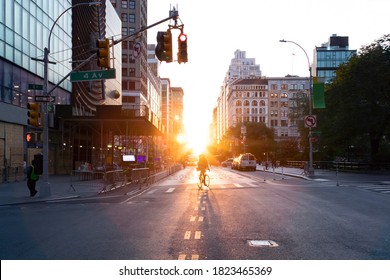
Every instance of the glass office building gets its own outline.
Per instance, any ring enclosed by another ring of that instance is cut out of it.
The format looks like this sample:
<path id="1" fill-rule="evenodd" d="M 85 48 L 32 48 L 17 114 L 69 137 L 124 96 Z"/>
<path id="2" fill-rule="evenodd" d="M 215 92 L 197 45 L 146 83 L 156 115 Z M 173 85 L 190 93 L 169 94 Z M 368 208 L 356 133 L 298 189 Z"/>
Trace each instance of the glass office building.
<path id="1" fill-rule="evenodd" d="M 35 0 L 26 1 L 18 0 L 0 0 L 0 102 L 6 103 L 22 107 L 26 107 L 28 101 L 32 100 L 35 94 L 39 95 L 42 92 L 29 90 L 29 84 L 43 84 L 43 62 L 32 59 L 43 59 L 43 51 L 45 47 L 49 47 L 50 51 L 50 61 L 54 63 L 49 63 L 49 83 L 56 84 L 67 74 L 72 70 L 69 61 L 72 55 L 71 26 L 72 12 L 64 14 L 53 29 L 51 37 L 51 46 L 48 46 L 48 40 L 50 29 L 53 25 L 55 20 L 63 11 L 71 6 L 71 1 L 57 1 Z M 70 102 L 71 83 L 68 79 L 60 85 L 59 89 L 54 92 L 57 103 L 65 104 Z"/>
<path id="2" fill-rule="evenodd" d="M 334 78 L 336 74 L 336 71 L 340 65 L 346 62 L 355 54 L 356 54 L 356 50 L 349 50 L 349 38 L 345 36 L 338 36 L 335 34 L 330 37 L 328 42 L 321 45 L 321 47 L 316 47 L 314 54 L 314 59 L 313 70 L 314 68 L 313 76 L 325 78 L 325 83 L 331 83 Z"/>

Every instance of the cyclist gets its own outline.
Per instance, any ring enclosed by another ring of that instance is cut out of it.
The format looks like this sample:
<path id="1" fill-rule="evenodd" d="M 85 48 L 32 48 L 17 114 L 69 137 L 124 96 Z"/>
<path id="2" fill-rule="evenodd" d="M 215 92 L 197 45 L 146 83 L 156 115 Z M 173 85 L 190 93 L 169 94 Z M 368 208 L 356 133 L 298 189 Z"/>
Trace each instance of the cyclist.
<path id="1" fill-rule="evenodd" d="M 205 155 L 204 154 L 200 154 L 199 157 L 197 168 L 198 171 L 200 171 L 199 178 L 202 178 L 203 183 L 206 187 L 206 183 L 204 179 L 205 173 L 207 168 L 210 172 L 209 164 L 207 159 Z"/>

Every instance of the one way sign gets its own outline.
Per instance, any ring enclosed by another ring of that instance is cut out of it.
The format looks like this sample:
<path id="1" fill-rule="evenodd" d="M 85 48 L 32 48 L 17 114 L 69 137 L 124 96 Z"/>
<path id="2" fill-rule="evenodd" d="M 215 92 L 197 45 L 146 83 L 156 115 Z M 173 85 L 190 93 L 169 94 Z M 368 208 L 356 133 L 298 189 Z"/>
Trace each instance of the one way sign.
<path id="1" fill-rule="evenodd" d="M 47 102 L 51 103 L 55 102 L 55 97 L 53 96 L 35 96 L 35 102 Z"/>

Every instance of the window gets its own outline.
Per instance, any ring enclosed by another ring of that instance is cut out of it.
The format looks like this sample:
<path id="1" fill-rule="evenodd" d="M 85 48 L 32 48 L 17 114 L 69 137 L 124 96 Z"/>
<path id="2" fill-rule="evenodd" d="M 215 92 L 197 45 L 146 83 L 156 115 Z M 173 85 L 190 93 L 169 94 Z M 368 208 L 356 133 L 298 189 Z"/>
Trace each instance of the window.
<path id="1" fill-rule="evenodd" d="M 135 77 L 135 72 L 136 74 L 135 68 L 128 68 L 130 78 L 131 77 Z"/>
<path id="2" fill-rule="evenodd" d="M 127 7 L 128 9 L 128 1 L 126 0 L 122 0 L 122 8 L 126 9 Z"/>
<path id="3" fill-rule="evenodd" d="M 128 5 L 129 3 L 129 9 L 134 10 L 135 10 L 135 1 L 129 1 Z"/>
<path id="4" fill-rule="evenodd" d="M 123 13 L 122 12 L 121 17 L 122 22 L 127 22 L 128 20 L 128 14 L 127 13 Z"/>
<path id="5" fill-rule="evenodd" d="M 271 87 L 272 90 L 278 90 L 278 85 L 276 84 L 272 84 Z"/>
<path id="6" fill-rule="evenodd" d="M 128 28 L 126 27 L 122 27 L 122 34 L 123 36 L 127 36 L 128 34 Z"/>
<path id="7" fill-rule="evenodd" d="M 236 106 L 242 106 L 242 102 L 239 100 L 236 101 Z"/>
<path id="8" fill-rule="evenodd" d="M 257 106 L 258 104 L 258 102 L 254 100 L 253 102 L 252 100 L 252 106 Z"/>
<path id="9" fill-rule="evenodd" d="M 244 106 L 249 106 L 250 104 L 251 103 L 247 100 L 244 101 Z"/>
<path id="10" fill-rule="evenodd" d="M 261 100 L 260 102 L 260 106 L 266 106 L 266 104 L 264 100 Z"/>
<path id="11" fill-rule="evenodd" d="M 135 14 L 129 14 L 129 22 L 131 23 L 135 23 Z"/>
<path id="12" fill-rule="evenodd" d="M 288 85 L 286 84 L 282 84 L 281 87 L 282 90 L 288 90 Z"/>

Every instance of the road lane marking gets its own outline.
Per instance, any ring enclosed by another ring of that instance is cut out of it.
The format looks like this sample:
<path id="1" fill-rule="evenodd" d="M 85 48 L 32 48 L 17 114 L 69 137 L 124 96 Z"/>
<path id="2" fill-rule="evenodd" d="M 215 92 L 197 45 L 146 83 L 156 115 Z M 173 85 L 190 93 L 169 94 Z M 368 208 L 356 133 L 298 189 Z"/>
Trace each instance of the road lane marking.
<path id="1" fill-rule="evenodd" d="M 234 183 L 235 186 L 239 188 L 242 188 L 245 187 L 237 183 Z"/>
<path id="2" fill-rule="evenodd" d="M 170 193 L 172 192 L 176 189 L 174 188 L 170 188 L 165 192 Z"/>
<path id="3" fill-rule="evenodd" d="M 194 239 L 198 239 L 197 240 L 201 238 L 201 231 L 195 231 L 195 235 Z"/>
<path id="4" fill-rule="evenodd" d="M 189 240 L 191 237 L 191 231 L 186 231 L 184 237 L 185 240 Z"/>

